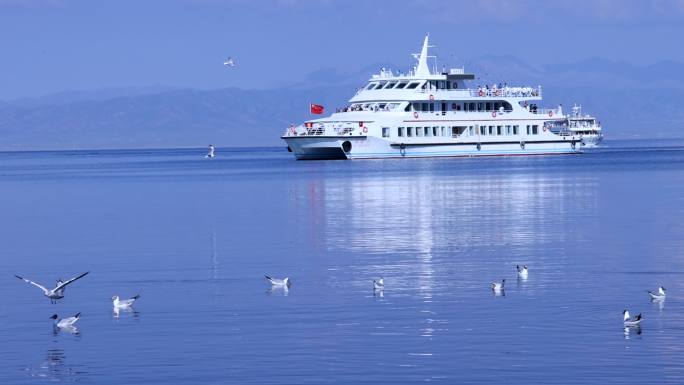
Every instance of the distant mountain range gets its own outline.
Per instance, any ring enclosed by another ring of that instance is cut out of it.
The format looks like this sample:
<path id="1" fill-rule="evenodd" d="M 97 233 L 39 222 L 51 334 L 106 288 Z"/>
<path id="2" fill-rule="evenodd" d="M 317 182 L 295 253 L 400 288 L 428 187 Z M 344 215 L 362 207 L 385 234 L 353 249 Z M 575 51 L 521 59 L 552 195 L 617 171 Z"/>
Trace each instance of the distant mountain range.
<path id="1" fill-rule="evenodd" d="M 344 104 L 380 65 L 376 64 L 348 73 L 332 69 L 320 69 L 306 79 L 275 89 L 249 90 L 234 88 L 203 90 L 167 87 L 121 88 L 65 92 L 39 97 L 0 102 L 0 149 L 142 148 L 147 147 L 187 147 L 204 146 L 210 143 L 220 146 L 282 146 L 279 136 L 289 124 L 299 123 L 308 118 L 308 105 L 312 102 L 326 106 L 326 113 Z M 562 102 L 568 111 L 573 102 L 581 103 L 585 112 L 594 114 L 602 121 L 607 138 L 651 137 L 684 137 L 684 110 L 679 103 L 684 97 L 684 64 L 668 61 L 646 66 L 639 66 L 602 59 L 588 59 L 574 63 L 539 66 L 531 65 L 513 57 L 486 56 L 466 64 L 466 69 L 479 75 L 474 84 L 491 84 L 505 81 L 511 84 L 543 85 L 544 106 L 555 106 Z"/>

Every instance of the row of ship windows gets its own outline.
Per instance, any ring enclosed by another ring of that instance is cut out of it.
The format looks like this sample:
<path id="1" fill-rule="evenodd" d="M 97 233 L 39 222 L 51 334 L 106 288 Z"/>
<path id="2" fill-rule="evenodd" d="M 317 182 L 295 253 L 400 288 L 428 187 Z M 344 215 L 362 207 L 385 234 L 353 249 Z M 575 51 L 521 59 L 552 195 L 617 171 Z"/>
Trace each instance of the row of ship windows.
<path id="1" fill-rule="evenodd" d="M 466 133 L 470 136 L 474 136 L 478 135 L 478 128 L 481 136 L 489 135 L 493 136 L 510 135 L 519 135 L 519 125 L 484 126 L 477 127 L 473 126 L 439 126 L 427 127 L 397 127 L 397 137 L 435 137 L 444 136 L 458 137 Z M 527 135 L 539 135 L 539 125 L 526 125 L 526 131 Z M 382 137 L 390 137 L 390 127 L 382 127 Z"/>
<path id="2" fill-rule="evenodd" d="M 434 112 L 435 110 L 440 111 L 446 111 L 450 108 L 454 111 L 498 111 L 502 108 L 507 111 L 513 110 L 510 103 L 504 101 L 490 102 L 481 102 L 477 103 L 473 102 L 450 101 L 443 101 L 441 102 L 413 102 L 406 107 L 404 111 L 411 111 Z"/>
<path id="3" fill-rule="evenodd" d="M 387 82 L 372 82 L 365 87 L 365 90 L 395 89 L 415 89 L 420 85 L 422 89 L 457 89 L 458 85 L 456 81 L 452 82 L 448 81 L 431 81 L 423 83 L 419 82 L 397 81 L 389 81 Z"/>

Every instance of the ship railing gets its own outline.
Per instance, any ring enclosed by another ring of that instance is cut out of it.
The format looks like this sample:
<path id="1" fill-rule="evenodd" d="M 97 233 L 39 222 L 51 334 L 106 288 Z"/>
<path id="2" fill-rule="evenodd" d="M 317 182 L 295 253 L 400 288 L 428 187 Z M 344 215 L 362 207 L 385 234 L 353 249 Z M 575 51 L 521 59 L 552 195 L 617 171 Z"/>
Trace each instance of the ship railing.
<path id="1" fill-rule="evenodd" d="M 326 136 L 330 135 L 333 136 L 350 135 L 361 132 L 362 128 L 351 126 L 337 126 L 339 127 L 324 125 L 315 125 L 311 127 L 301 126 L 291 126 L 284 132 L 283 136 L 287 137 L 308 136 Z"/>
<path id="2" fill-rule="evenodd" d="M 550 117 L 557 117 L 561 116 L 558 109 L 542 108 L 530 108 L 529 111 L 534 114 L 541 115 L 546 115 Z"/>
<path id="3" fill-rule="evenodd" d="M 542 97 L 542 89 L 540 85 L 539 87 L 506 87 L 498 88 L 456 89 L 442 89 L 428 88 L 420 89 L 416 92 L 423 93 L 447 93 L 452 96 L 456 95 L 460 96 L 481 97 Z"/>

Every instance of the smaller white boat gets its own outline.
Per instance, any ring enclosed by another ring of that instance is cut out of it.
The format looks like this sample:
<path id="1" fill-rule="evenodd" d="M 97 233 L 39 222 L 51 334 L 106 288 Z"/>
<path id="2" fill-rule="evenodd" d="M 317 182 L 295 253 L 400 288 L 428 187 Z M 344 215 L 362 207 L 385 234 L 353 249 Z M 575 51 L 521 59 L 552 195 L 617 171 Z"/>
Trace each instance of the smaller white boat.
<path id="1" fill-rule="evenodd" d="M 594 117 L 588 114 L 582 114 L 580 105 L 575 104 L 572 109 L 572 114 L 568 116 L 568 129 L 571 135 L 580 137 L 582 141 L 582 145 L 588 147 L 596 147 L 603 139 L 602 127 L 599 121 Z"/>

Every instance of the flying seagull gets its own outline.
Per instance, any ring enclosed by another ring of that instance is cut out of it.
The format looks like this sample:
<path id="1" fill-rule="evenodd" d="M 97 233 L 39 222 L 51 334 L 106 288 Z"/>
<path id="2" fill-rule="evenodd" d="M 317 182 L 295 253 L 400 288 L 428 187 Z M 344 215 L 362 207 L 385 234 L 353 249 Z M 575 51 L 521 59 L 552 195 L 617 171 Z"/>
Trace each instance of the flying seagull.
<path id="1" fill-rule="evenodd" d="M 623 321 L 625 326 L 638 326 L 642 320 L 642 316 L 643 315 L 639 314 L 634 317 L 630 317 L 630 314 L 628 310 L 624 310 L 623 313 Z"/>
<path id="2" fill-rule="evenodd" d="M 528 269 L 526 265 L 525 264 L 522 268 L 518 265 L 516 265 L 516 268 L 518 272 L 518 277 L 524 280 L 526 280 L 528 277 Z"/>
<path id="3" fill-rule="evenodd" d="M 64 297 L 64 291 L 66 286 L 75 281 L 83 277 L 90 272 L 86 272 L 76 277 L 70 279 L 66 281 L 62 281 L 60 278 L 57 282 L 57 286 L 53 289 L 49 289 L 37 283 L 27 279 L 21 277 L 17 275 L 14 276 L 20 279 L 41 289 L 46 297 L 48 297 L 51 301 L 51 303 L 55 304 L 56 300 L 60 299 Z"/>
<path id="4" fill-rule="evenodd" d="M 113 307 L 117 309 L 126 309 L 131 307 L 138 298 L 140 298 L 140 295 L 136 295 L 129 299 L 120 299 L 118 295 L 116 295 L 112 297 L 113 305 Z"/>
<path id="5" fill-rule="evenodd" d="M 384 290 L 385 285 L 384 284 L 384 277 L 383 279 L 382 277 L 377 280 L 373 280 L 373 284 L 374 290 Z"/>
<path id="6" fill-rule="evenodd" d="M 228 57 L 224 62 L 224 66 L 231 67 L 235 67 L 236 65 L 235 61 L 232 57 Z"/>
<path id="7" fill-rule="evenodd" d="M 660 301 L 665 300 L 666 296 L 666 290 L 664 287 L 660 286 L 659 285 L 658 289 L 657 293 L 656 293 L 649 291 L 648 292 L 652 300 L 656 301 Z"/>
<path id="8" fill-rule="evenodd" d="M 289 287 L 291 286 L 291 282 L 289 278 L 289 277 L 282 279 L 273 278 L 268 276 L 264 276 L 273 286 L 290 288 Z"/>
<path id="9" fill-rule="evenodd" d="M 49 318 L 54 320 L 54 326 L 60 328 L 71 328 L 80 318 L 80 314 L 82 313 L 78 313 L 74 315 L 74 316 L 62 319 L 59 319 L 57 313 L 52 316 Z"/>

